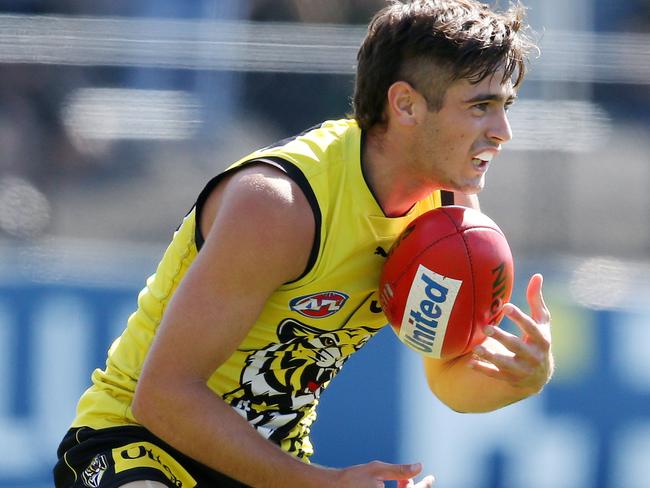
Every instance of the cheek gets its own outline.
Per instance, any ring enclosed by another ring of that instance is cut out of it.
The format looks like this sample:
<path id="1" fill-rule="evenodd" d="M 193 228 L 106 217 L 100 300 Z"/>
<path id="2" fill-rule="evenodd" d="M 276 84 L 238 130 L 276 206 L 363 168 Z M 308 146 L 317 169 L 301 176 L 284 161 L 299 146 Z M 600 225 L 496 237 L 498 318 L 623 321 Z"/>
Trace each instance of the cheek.
<path id="1" fill-rule="evenodd" d="M 471 143 L 470 133 L 461 129 L 456 125 L 451 125 L 451 130 L 445 132 L 442 136 L 440 142 L 446 147 L 448 151 L 454 153 L 463 150 Z"/>
<path id="2" fill-rule="evenodd" d="M 467 158 L 471 153 L 475 152 L 475 148 L 479 147 L 478 140 L 477 136 L 468 132 L 463 132 L 458 134 L 453 144 L 455 153 L 460 157 Z"/>

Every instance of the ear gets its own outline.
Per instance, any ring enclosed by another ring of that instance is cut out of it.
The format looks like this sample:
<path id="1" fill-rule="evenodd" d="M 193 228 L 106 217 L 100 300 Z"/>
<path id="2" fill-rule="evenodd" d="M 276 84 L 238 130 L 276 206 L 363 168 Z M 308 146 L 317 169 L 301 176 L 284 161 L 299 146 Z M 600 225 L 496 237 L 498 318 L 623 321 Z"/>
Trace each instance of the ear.
<path id="1" fill-rule="evenodd" d="M 387 93 L 387 106 L 389 114 L 389 119 L 392 119 L 401 125 L 408 126 L 413 126 L 417 124 L 420 112 L 427 107 L 423 96 L 419 93 L 407 81 L 397 81 L 390 86 Z"/>

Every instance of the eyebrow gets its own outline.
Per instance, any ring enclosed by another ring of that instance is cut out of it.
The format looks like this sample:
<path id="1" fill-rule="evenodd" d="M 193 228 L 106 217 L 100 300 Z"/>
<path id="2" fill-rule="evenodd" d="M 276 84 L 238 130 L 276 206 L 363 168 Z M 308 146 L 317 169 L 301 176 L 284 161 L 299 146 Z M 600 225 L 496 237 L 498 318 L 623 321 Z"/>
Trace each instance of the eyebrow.
<path id="1" fill-rule="evenodd" d="M 496 94 L 491 94 L 485 93 L 483 94 L 479 94 L 464 102 L 469 104 L 479 102 L 495 101 L 505 103 L 510 103 L 514 102 L 518 97 L 514 94 L 507 96 L 507 97 L 502 95 Z"/>

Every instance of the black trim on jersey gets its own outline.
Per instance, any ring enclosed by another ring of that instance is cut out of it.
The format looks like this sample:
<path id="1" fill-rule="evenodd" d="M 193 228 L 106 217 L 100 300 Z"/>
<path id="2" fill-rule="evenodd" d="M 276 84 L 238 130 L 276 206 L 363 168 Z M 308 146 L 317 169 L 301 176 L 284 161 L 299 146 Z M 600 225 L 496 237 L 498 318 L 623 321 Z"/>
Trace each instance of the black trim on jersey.
<path id="1" fill-rule="evenodd" d="M 301 279 L 309 273 L 315 264 L 320 250 L 322 216 L 318 202 L 313 190 L 303 172 L 294 164 L 286 160 L 279 157 L 265 157 L 253 160 L 253 162 L 264 162 L 275 166 L 284 171 L 300 188 L 311 206 L 315 222 L 315 230 L 314 239 L 306 268 L 300 276 L 287 283 L 292 283 Z"/>
<path id="2" fill-rule="evenodd" d="M 198 251 L 204 245 L 205 240 L 200 228 L 200 224 L 203 207 L 207 199 L 219 182 L 223 179 L 225 175 L 231 172 L 226 171 L 212 178 L 205 186 L 198 197 L 194 207 L 196 209 L 195 214 L 195 243 Z"/>
<path id="3" fill-rule="evenodd" d="M 262 150 L 266 150 L 274 148 L 283 146 L 296 139 L 299 137 L 304 135 L 314 130 L 318 129 L 322 127 L 323 123 L 318 124 L 306 129 L 298 134 L 285 138 L 279 141 L 275 142 L 270 145 L 263 148 Z"/>
<path id="4" fill-rule="evenodd" d="M 319 204 L 311 186 L 302 171 L 294 164 L 286 160 L 279 157 L 263 157 L 249 160 L 242 164 L 224 172 L 212 178 L 206 185 L 199 195 L 195 206 L 196 210 L 195 217 L 195 243 L 198 251 L 201 248 L 205 241 L 200 228 L 200 220 L 203 207 L 208 197 L 220 181 L 227 175 L 255 163 L 263 163 L 276 167 L 282 171 L 297 184 L 302 191 L 310 205 L 314 216 L 315 224 L 315 232 L 314 239 L 306 268 L 300 276 L 287 283 L 293 283 L 303 278 L 313 268 L 319 253 L 321 237 L 321 227 L 322 217 Z"/>
<path id="5" fill-rule="evenodd" d="M 441 205 L 444 206 L 450 206 L 455 204 L 454 195 L 454 193 L 450 191 L 445 190 L 441 190 L 440 195 L 441 193 Z"/>

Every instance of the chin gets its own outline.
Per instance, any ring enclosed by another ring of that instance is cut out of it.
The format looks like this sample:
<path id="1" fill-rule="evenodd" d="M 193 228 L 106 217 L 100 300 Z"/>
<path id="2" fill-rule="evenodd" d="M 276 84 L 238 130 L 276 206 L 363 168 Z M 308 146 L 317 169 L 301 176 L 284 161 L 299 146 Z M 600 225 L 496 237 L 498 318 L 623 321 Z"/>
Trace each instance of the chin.
<path id="1" fill-rule="evenodd" d="M 483 181 L 479 183 L 467 183 L 463 185 L 458 185 L 454 190 L 462 193 L 466 195 L 471 195 L 480 193 L 483 189 L 485 185 Z"/>
<path id="2" fill-rule="evenodd" d="M 470 178 L 466 178 L 462 180 L 449 180 L 446 185 L 443 185 L 443 189 L 449 191 L 453 191 L 461 193 L 468 195 L 478 194 L 482 191 L 485 185 L 485 178 L 482 174 L 481 177 Z"/>
<path id="3" fill-rule="evenodd" d="M 483 175 L 480 179 L 468 182 L 461 191 L 466 194 L 476 194 L 480 193 L 483 189 L 485 185 L 485 179 Z"/>

